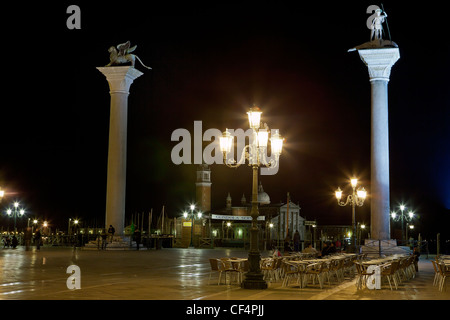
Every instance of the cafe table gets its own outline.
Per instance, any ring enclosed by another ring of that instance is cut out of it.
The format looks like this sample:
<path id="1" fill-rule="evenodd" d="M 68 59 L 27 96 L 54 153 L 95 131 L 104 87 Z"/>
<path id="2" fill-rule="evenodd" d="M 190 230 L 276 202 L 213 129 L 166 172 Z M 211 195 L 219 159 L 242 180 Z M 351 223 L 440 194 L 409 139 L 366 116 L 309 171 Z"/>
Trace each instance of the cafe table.
<path id="1" fill-rule="evenodd" d="M 230 258 L 224 258 L 220 259 L 232 264 L 228 266 L 238 272 L 238 280 L 240 284 L 242 281 L 242 275 L 244 271 L 244 266 L 243 264 L 249 259 L 245 258 L 239 258 L 234 257 Z"/>
<path id="2" fill-rule="evenodd" d="M 391 255 L 393 256 L 389 256 L 382 258 L 373 259 L 362 261 L 362 264 L 367 266 L 370 265 L 380 265 L 385 264 L 394 260 L 403 258 L 408 257 L 405 255 Z"/>
<path id="3" fill-rule="evenodd" d="M 284 262 L 286 264 L 292 266 L 296 269 L 296 273 L 298 274 L 298 282 L 300 286 L 300 288 L 304 288 L 306 286 L 306 282 L 303 278 L 304 275 L 307 267 L 315 264 L 317 264 L 306 260 L 289 260 Z M 287 278 L 283 281 L 283 283 L 287 282 Z M 289 276 L 286 273 L 285 277 Z"/>
<path id="4" fill-rule="evenodd" d="M 245 262 L 249 260 L 246 258 L 229 258 L 228 261 L 231 262 L 233 266 L 237 265 L 240 269 L 242 267 L 244 262 Z"/>
<path id="5" fill-rule="evenodd" d="M 241 273 L 244 268 L 244 262 L 248 261 L 248 259 L 246 258 L 231 258 L 227 261 L 231 262 L 232 265 L 234 269 L 239 270 Z"/>

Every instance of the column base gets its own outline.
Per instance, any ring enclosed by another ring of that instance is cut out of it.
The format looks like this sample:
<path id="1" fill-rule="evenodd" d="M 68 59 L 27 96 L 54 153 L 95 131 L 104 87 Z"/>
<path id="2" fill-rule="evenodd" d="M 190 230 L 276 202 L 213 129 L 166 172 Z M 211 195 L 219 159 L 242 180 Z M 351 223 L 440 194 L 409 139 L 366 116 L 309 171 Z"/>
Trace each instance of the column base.
<path id="1" fill-rule="evenodd" d="M 102 248 L 102 241 L 99 236 L 96 240 L 92 240 L 84 245 L 83 250 L 137 250 L 136 242 L 132 240 L 130 236 L 114 235 L 112 242 L 109 236 L 107 237 L 106 247 Z M 138 250 L 147 250 L 147 248 L 141 243 Z"/>
<path id="2" fill-rule="evenodd" d="M 262 273 L 258 274 L 248 272 L 245 276 L 245 280 L 241 283 L 241 288 L 245 289 L 262 290 L 269 288 L 267 282 L 263 279 L 263 275 Z"/>
<path id="3" fill-rule="evenodd" d="M 401 254 L 406 254 L 408 255 L 413 253 L 410 247 L 404 246 L 398 246 L 396 240 L 392 239 L 387 240 L 381 239 L 365 239 L 365 243 L 362 247 L 362 253 L 366 253 L 370 257 L 378 257 L 386 255 Z"/>
<path id="4" fill-rule="evenodd" d="M 250 271 L 245 274 L 245 278 L 241 285 L 241 288 L 246 289 L 251 289 L 262 290 L 267 289 L 268 285 L 266 281 L 264 280 L 264 276 L 261 271 L 259 266 L 260 262 L 260 253 L 257 251 L 250 251 L 248 258 L 250 267 Z"/>

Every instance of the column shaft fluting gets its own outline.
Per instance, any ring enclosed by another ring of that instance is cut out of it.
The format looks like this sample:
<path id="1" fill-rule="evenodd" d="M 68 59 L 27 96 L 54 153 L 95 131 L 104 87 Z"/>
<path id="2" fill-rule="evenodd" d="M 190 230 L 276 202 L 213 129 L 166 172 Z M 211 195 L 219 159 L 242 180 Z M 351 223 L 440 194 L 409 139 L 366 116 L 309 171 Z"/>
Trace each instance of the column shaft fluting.
<path id="1" fill-rule="evenodd" d="M 388 94 L 387 87 L 388 81 L 384 80 L 375 80 L 371 82 L 371 115 L 372 119 L 371 138 L 371 209 L 371 229 L 372 237 L 378 239 L 390 239 L 390 226 L 389 222 L 390 202 L 389 147 L 388 107 Z"/>
<path id="2" fill-rule="evenodd" d="M 388 109 L 388 84 L 390 77 L 391 68 L 400 57 L 398 48 L 380 48 L 358 50 L 359 55 L 368 68 L 371 85 L 371 186 L 370 190 L 371 204 L 371 239 L 387 240 L 390 239 L 390 188 L 389 184 L 390 180 L 389 159 L 389 132 Z"/>
<path id="3" fill-rule="evenodd" d="M 126 171 L 127 149 L 127 141 L 128 101 L 129 89 L 135 78 L 144 74 L 133 67 L 124 66 L 118 67 L 106 67 L 98 68 L 105 76 L 109 84 L 111 100 L 110 107 L 110 122 L 109 137 L 108 160 L 106 207 L 105 227 L 108 228 L 110 224 L 116 229 L 116 235 L 121 236 L 124 234 L 125 205 L 126 189 Z"/>

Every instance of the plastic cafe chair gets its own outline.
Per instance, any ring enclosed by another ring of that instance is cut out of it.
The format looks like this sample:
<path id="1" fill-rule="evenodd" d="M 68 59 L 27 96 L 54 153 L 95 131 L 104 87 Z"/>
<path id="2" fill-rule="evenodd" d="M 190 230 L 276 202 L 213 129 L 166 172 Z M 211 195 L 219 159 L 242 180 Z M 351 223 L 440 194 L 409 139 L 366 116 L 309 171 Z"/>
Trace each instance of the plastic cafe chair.
<path id="1" fill-rule="evenodd" d="M 393 281 L 396 289 L 398 289 L 397 277 L 396 273 L 399 265 L 399 261 L 395 260 L 389 264 L 384 267 L 381 271 L 381 276 L 382 278 L 385 277 L 387 278 L 391 289 L 392 291 L 392 287 L 391 280 Z"/>
<path id="2" fill-rule="evenodd" d="M 342 272 L 342 271 L 344 260 L 340 259 L 339 260 L 335 260 L 331 261 L 329 269 L 329 273 L 330 273 L 332 277 L 333 275 L 336 276 L 336 279 L 339 284 L 343 279 Z"/>
<path id="3" fill-rule="evenodd" d="M 439 263 L 436 261 L 432 260 L 432 263 L 434 268 L 435 274 L 433 282 L 433 286 L 435 286 L 439 284 L 441 279 L 440 280 L 441 276 L 440 271 L 437 265 Z"/>
<path id="4" fill-rule="evenodd" d="M 437 265 L 440 272 L 440 277 L 439 290 L 441 291 L 446 290 L 446 285 L 445 283 L 448 276 L 450 276 L 450 270 L 447 270 L 445 264 L 441 262 L 440 261 Z"/>
<path id="5" fill-rule="evenodd" d="M 229 282 L 231 285 L 231 281 L 232 275 L 235 275 L 235 278 L 237 282 L 239 282 L 240 276 L 240 272 L 238 269 L 234 268 L 232 263 L 230 260 L 230 258 L 221 258 L 217 260 L 219 260 L 219 264 L 223 265 L 222 266 L 222 272 L 225 273 L 225 282 L 227 282 L 227 277 L 229 274 Z"/>
<path id="6" fill-rule="evenodd" d="M 217 259 L 215 259 L 211 258 L 210 260 L 209 258 L 211 268 L 210 273 L 209 281 L 208 282 L 208 286 L 210 283 L 212 274 L 216 272 L 218 273 L 218 285 L 220 284 L 222 273 L 222 264 L 218 262 L 220 261 Z"/>
<path id="7" fill-rule="evenodd" d="M 270 259 L 267 259 L 263 264 L 261 267 L 261 271 L 263 272 L 264 276 L 264 278 L 269 280 L 270 281 L 275 280 L 273 281 L 277 281 L 280 277 L 279 278 L 280 273 L 279 273 L 281 265 L 282 259 L 283 258 L 274 258 Z"/>
<path id="8" fill-rule="evenodd" d="M 356 269 L 357 273 L 357 277 L 356 282 L 357 289 L 362 289 L 365 284 L 366 284 L 367 278 L 375 273 L 375 271 L 373 271 L 370 273 L 367 272 L 367 268 L 362 264 L 359 262 L 354 261 L 356 262 L 354 262 Z"/>
<path id="9" fill-rule="evenodd" d="M 240 261 L 231 261 L 231 262 L 233 269 L 237 270 L 238 272 L 238 278 L 239 283 L 242 283 L 244 273 L 249 271 L 249 262 L 246 258 L 246 260 Z M 231 260 L 239 260 L 239 258 L 234 258 L 231 258 Z"/>
<path id="10" fill-rule="evenodd" d="M 282 283 L 282 287 L 286 287 L 290 285 L 290 280 L 295 279 L 296 279 L 296 283 L 300 285 L 301 288 L 302 286 L 302 274 L 301 268 L 304 266 L 300 265 L 295 265 L 288 263 L 290 262 L 282 261 L 282 266 L 284 273 L 284 275 Z"/>
<path id="11" fill-rule="evenodd" d="M 240 266 L 238 270 L 239 272 L 240 280 L 241 284 L 243 280 L 243 274 L 248 272 L 250 268 L 249 267 L 249 261 L 247 260 L 245 260 Z"/>
<path id="12" fill-rule="evenodd" d="M 323 271 L 325 262 L 318 262 L 320 263 L 315 263 L 308 266 L 304 274 L 304 285 L 308 284 L 307 283 L 307 279 L 305 279 L 309 276 L 312 280 L 312 284 L 315 285 L 315 279 L 317 279 L 319 283 L 321 290 L 323 287 L 323 279 L 324 273 Z"/>

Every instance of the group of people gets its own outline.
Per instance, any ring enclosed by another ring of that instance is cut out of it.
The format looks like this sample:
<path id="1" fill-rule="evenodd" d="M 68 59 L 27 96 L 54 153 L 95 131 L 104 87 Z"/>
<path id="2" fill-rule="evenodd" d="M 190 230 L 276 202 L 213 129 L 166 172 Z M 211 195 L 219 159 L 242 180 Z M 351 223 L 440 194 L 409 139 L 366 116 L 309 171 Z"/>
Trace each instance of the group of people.
<path id="1" fill-rule="evenodd" d="M 289 235 L 288 234 L 284 242 L 284 252 L 291 252 L 293 251 L 298 252 L 300 249 L 300 235 L 298 231 L 295 231 L 295 232 L 293 236 L 293 243 L 294 247 L 292 249 L 291 244 L 291 239 Z"/>
<path id="2" fill-rule="evenodd" d="M 106 249 L 108 237 L 109 235 L 109 242 L 112 243 L 114 236 L 115 232 L 115 228 L 111 225 L 110 225 L 107 232 L 106 233 L 106 229 L 102 229 L 101 235 L 102 242 L 101 249 L 104 250 Z"/>
<path id="3" fill-rule="evenodd" d="M 338 240 L 336 243 L 332 242 L 323 242 L 323 246 L 321 251 L 319 251 L 310 243 L 306 244 L 305 248 L 302 251 L 302 253 L 311 253 L 315 254 L 319 257 L 321 257 L 336 253 L 340 250 L 341 244 Z M 291 251 L 299 252 L 300 244 L 295 242 L 295 233 L 294 236 L 294 249 L 291 248 L 289 239 L 285 239 L 284 246 L 284 252 L 293 252 Z M 281 256 L 281 252 L 275 247 L 273 249 L 273 256 Z"/>
<path id="4" fill-rule="evenodd" d="M 306 253 L 313 253 L 317 254 L 317 256 L 321 257 L 336 253 L 340 250 L 341 245 L 339 241 L 339 240 L 335 242 L 337 243 L 331 242 L 324 242 L 323 245 L 322 249 L 320 252 L 313 247 L 311 243 L 307 245 L 305 249 L 301 252 Z"/>
<path id="5" fill-rule="evenodd" d="M 305 253 L 315 253 L 319 256 L 325 256 L 336 253 L 337 251 L 341 249 L 341 242 L 337 239 L 336 243 L 332 242 L 324 242 L 322 250 L 320 252 L 315 249 L 312 244 L 308 244 L 302 252 Z M 284 242 L 284 252 L 299 252 L 301 243 L 300 239 L 300 235 L 298 231 L 296 231 L 293 236 L 293 242 L 294 248 L 291 247 L 291 239 L 289 235 L 286 238 Z"/>
<path id="6" fill-rule="evenodd" d="M 8 235 L 3 237 L 3 240 L 4 248 L 12 247 L 10 248 L 16 248 L 18 244 L 18 240 L 15 234 L 11 237 Z"/>
<path id="7" fill-rule="evenodd" d="M 4 248 L 8 248 L 10 247 L 14 249 L 18 246 L 20 241 L 16 235 L 17 234 L 13 234 L 11 238 L 9 235 L 3 237 L 3 240 Z M 31 227 L 27 227 L 23 235 L 23 243 L 25 246 L 27 251 L 30 250 L 32 241 L 33 239 L 33 235 Z M 40 230 L 38 229 L 37 228 L 34 234 L 34 243 L 36 244 L 36 248 L 39 252 L 42 242 L 42 239 Z"/>
<path id="8" fill-rule="evenodd" d="M 336 247 L 334 243 L 335 242 L 324 242 L 323 245 L 322 249 L 320 253 L 320 256 L 325 256 L 336 253 L 337 251 Z"/>
<path id="9" fill-rule="evenodd" d="M 101 248 L 102 250 L 106 250 L 106 248 L 108 241 L 108 236 L 109 238 L 109 243 L 112 243 L 114 236 L 115 232 L 115 228 L 111 225 L 110 225 L 108 230 L 106 233 L 106 229 L 103 229 L 100 235 L 102 241 Z M 133 238 L 136 242 L 137 250 L 139 250 L 139 248 L 141 241 L 141 235 L 140 231 L 137 227 L 133 232 Z"/>

